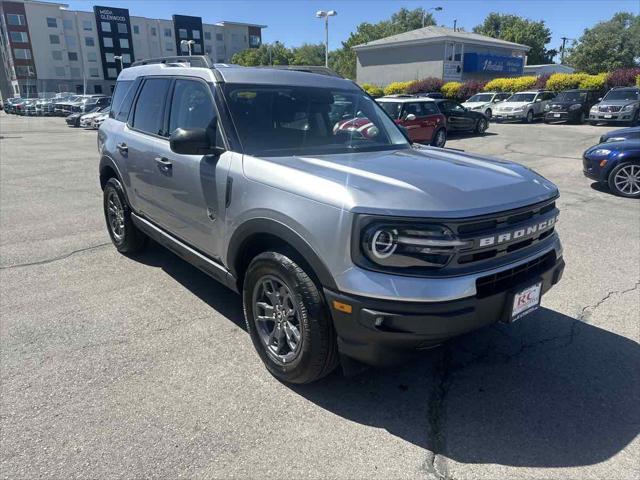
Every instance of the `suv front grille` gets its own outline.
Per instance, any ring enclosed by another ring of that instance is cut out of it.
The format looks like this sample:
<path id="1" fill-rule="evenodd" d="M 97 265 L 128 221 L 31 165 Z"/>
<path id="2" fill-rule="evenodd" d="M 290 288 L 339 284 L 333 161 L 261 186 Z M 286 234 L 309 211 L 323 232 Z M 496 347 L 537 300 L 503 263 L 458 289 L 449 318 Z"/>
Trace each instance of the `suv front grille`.
<path id="1" fill-rule="evenodd" d="M 621 110 L 622 106 L 600 106 L 599 109 L 600 112 L 617 112 Z"/>
<path id="2" fill-rule="evenodd" d="M 476 282 L 477 297 L 482 298 L 490 296 L 496 293 L 502 292 L 508 289 L 512 286 L 531 280 L 546 271 L 554 265 L 556 261 L 555 251 L 552 251 L 547 254 L 530 261 L 524 264 L 490 275 L 478 278 Z"/>

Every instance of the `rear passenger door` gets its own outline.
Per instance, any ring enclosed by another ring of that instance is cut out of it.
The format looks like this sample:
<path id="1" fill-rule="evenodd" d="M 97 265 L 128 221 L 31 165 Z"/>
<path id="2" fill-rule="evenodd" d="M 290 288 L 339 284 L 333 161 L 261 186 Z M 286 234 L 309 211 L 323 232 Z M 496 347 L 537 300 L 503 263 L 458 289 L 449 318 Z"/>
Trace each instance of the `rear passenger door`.
<path id="1" fill-rule="evenodd" d="M 217 259 L 221 258 L 221 241 L 224 230 L 225 196 L 227 188 L 228 172 L 233 153 L 226 151 L 220 155 L 192 155 L 178 154 L 172 151 L 168 141 L 159 143 L 154 161 L 153 184 L 154 217 L 160 225 L 185 242 Z M 197 128 L 206 129 L 213 145 L 225 146 L 218 118 L 217 110 L 210 85 L 202 80 L 191 78 L 177 78 L 173 85 L 167 110 L 168 119 L 166 130 L 167 138 L 178 128 L 186 129 Z"/>

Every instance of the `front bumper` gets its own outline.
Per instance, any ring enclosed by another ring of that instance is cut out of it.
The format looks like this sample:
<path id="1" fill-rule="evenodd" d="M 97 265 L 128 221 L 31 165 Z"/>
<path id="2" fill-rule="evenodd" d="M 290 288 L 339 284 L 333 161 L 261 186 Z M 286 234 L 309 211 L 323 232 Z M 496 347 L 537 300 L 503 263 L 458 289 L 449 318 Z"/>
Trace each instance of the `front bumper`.
<path id="1" fill-rule="evenodd" d="M 499 121 L 497 122 L 504 121 L 523 121 L 526 117 L 526 111 L 502 112 L 498 111 L 493 113 L 492 120 Z"/>
<path id="2" fill-rule="evenodd" d="M 634 118 L 635 111 L 620 111 L 618 112 L 613 112 L 609 113 L 605 112 L 590 112 L 589 117 L 589 121 L 596 122 L 601 122 L 605 123 L 610 122 L 626 122 L 631 123 Z"/>
<path id="3" fill-rule="evenodd" d="M 565 264 L 562 257 L 556 257 L 556 250 L 552 250 L 524 264 L 476 279 L 476 292 L 473 296 L 445 302 L 402 302 L 357 296 L 325 290 L 325 295 L 331 310 L 337 334 L 340 353 L 363 363 L 376 366 L 387 366 L 400 363 L 419 351 L 439 344 L 448 339 L 502 320 L 507 320 L 513 292 L 537 281 L 542 281 L 542 295 L 561 279 Z M 333 307 L 335 301 L 352 306 L 351 314 Z"/>
<path id="4" fill-rule="evenodd" d="M 579 121 L 582 112 L 580 109 L 575 111 L 550 111 L 545 113 L 544 120 L 546 122 L 574 122 Z"/>

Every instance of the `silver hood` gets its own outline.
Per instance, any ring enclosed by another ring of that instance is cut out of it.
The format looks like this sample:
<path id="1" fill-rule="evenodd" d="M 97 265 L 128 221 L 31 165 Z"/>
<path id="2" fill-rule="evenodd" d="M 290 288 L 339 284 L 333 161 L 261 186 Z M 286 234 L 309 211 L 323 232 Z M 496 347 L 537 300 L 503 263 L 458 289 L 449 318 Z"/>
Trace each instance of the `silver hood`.
<path id="1" fill-rule="evenodd" d="M 537 203 L 558 196 L 557 186 L 520 164 L 446 149 L 422 148 L 377 152 L 368 152 L 334 155 L 296 156 L 260 158 L 244 155 L 244 174 L 250 179 L 352 212 L 407 216 L 447 218 L 459 218 L 494 213 Z"/>

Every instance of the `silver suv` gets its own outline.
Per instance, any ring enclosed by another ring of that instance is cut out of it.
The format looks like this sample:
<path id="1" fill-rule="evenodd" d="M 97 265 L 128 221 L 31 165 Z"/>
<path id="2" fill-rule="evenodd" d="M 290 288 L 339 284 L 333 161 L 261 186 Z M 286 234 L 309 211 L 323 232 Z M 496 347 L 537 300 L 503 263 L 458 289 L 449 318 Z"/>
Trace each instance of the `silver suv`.
<path id="1" fill-rule="evenodd" d="M 515 93 L 495 107 L 493 111 L 493 117 L 496 122 L 509 121 L 516 121 L 528 123 L 532 123 L 535 119 L 544 117 L 545 111 L 545 107 L 550 104 L 555 97 L 554 93 L 550 91 L 538 90 L 532 90 Z"/>
<path id="2" fill-rule="evenodd" d="M 309 383 L 331 372 L 340 363 L 351 372 L 363 363 L 381 366 L 399 362 L 411 354 L 437 345 L 449 338 L 498 321 L 513 322 L 538 307 L 542 295 L 560 280 L 563 270 L 562 249 L 555 229 L 557 186 L 529 169 L 514 163 L 444 149 L 411 145 L 403 132 L 375 102 L 351 81 L 319 74 L 282 70 L 211 65 L 207 57 L 186 57 L 135 65 L 120 72 L 109 117 L 99 129 L 99 174 L 108 233 L 119 252 L 131 254 L 143 248 L 149 236 L 242 296 L 246 325 L 256 349 L 269 371 L 286 382 Z M 343 122 L 349 116 L 362 122 Z"/>
<path id="3" fill-rule="evenodd" d="M 599 123 L 622 122 L 632 125 L 636 124 L 640 119 L 640 88 L 636 87 L 614 87 L 595 105 L 590 109 L 589 116 L 589 120 L 590 124 L 595 125 Z"/>

